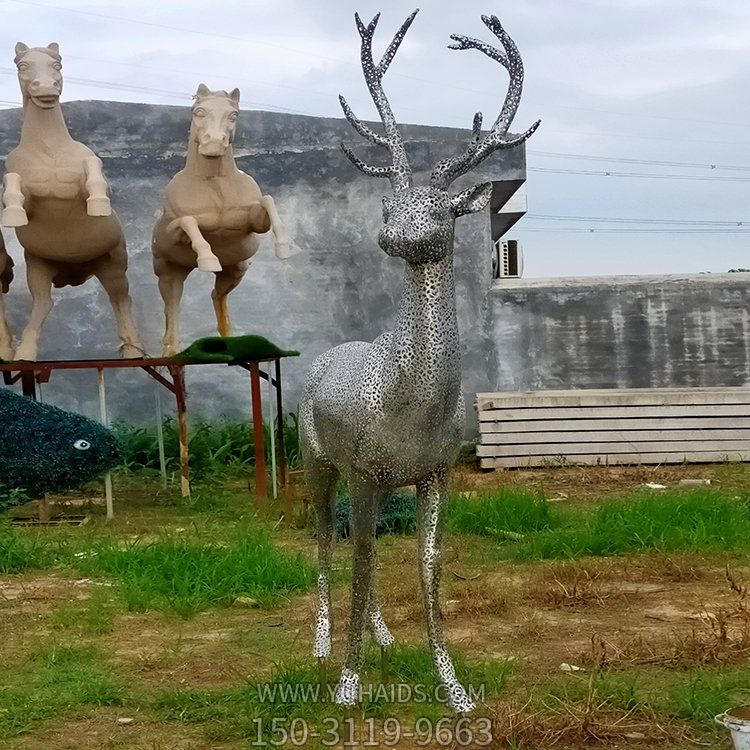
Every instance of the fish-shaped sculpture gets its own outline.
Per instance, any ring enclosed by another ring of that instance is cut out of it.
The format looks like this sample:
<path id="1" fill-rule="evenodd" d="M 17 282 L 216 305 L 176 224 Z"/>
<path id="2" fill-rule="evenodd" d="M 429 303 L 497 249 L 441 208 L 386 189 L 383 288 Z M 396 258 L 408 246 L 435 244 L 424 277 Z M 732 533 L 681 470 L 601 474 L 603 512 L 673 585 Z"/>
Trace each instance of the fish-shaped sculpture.
<path id="1" fill-rule="evenodd" d="M 50 405 L 36 402 L 29 398 L 18 395 L 6 388 L 0 388 L 0 491 L 21 490 L 29 497 L 39 497 L 48 492 L 56 492 L 74 488 L 101 475 L 117 464 L 120 454 L 117 440 L 112 432 L 99 423 L 78 414 L 67 412 Z"/>

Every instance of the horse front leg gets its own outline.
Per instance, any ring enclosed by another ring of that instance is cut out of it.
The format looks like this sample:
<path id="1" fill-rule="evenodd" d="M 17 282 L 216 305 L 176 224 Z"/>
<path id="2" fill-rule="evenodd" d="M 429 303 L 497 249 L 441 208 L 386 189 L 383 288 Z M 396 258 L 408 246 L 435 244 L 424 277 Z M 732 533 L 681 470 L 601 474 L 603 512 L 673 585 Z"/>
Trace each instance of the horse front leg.
<path id="1" fill-rule="evenodd" d="M 191 270 L 167 262 L 156 254 L 154 260 L 154 270 L 158 278 L 159 291 L 163 301 L 165 314 L 165 332 L 163 340 L 163 356 L 173 356 L 180 351 L 179 326 L 180 304 L 185 280 Z"/>
<path id="2" fill-rule="evenodd" d="M 18 227 L 28 225 L 28 218 L 24 206 L 24 195 L 22 189 L 22 184 L 20 175 L 13 172 L 5 173 L 3 184 L 4 186 L 3 199 L 2 224 L 7 227 Z"/>
<path id="3" fill-rule="evenodd" d="M 94 272 L 108 296 L 116 319 L 118 335 L 121 341 L 120 352 L 123 359 L 137 359 L 145 356 L 145 351 L 142 347 L 132 313 L 132 307 L 127 276 L 127 258 L 124 240 L 122 240 L 115 251 L 100 262 Z"/>
<path id="4" fill-rule="evenodd" d="M 38 342 L 42 326 L 53 306 L 51 291 L 55 270 L 49 263 L 26 252 L 25 257 L 27 266 L 26 270 L 28 287 L 32 298 L 32 311 L 28 322 L 22 333 L 21 340 L 14 357 L 18 360 L 33 361 L 37 360 Z"/>
<path id="5" fill-rule="evenodd" d="M 197 265 L 198 269 L 205 272 L 218 273 L 222 271 L 221 263 L 213 252 L 210 245 L 203 236 L 200 230 L 197 220 L 191 216 L 184 216 L 171 221 L 167 227 L 167 232 L 173 232 L 178 229 L 183 231 L 190 241 L 192 248 L 196 254 L 197 258 Z"/>
<path id="6" fill-rule="evenodd" d="M 88 216 L 110 216 L 112 212 L 111 205 L 108 193 L 108 184 L 102 170 L 102 163 L 98 156 L 93 155 L 84 159 L 83 166 L 84 165 L 87 212 Z"/>
<path id="7" fill-rule="evenodd" d="M 271 224 L 271 228 L 274 235 L 276 256 L 280 259 L 287 259 L 291 256 L 289 238 L 285 227 L 277 211 L 274 200 L 270 195 L 265 195 L 261 197 L 260 203 L 267 213 Z"/>

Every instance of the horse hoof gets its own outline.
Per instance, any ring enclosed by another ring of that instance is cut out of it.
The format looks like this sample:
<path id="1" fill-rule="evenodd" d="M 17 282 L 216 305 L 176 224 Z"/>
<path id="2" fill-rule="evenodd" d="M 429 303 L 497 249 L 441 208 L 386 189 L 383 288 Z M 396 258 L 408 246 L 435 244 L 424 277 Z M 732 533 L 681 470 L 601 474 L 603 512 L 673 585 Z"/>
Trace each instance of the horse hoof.
<path id="1" fill-rule="evenodd" d="M 216 273 L 221 272 L 222 268 L 219 261 L 216 257 L 212 256 L 211 257 L 199 258 L 198 261 L 198 269 L 205 272 Z"/>
<path id="2" fill-rule="evenodd" d="M 281 242 L 275 244 L 275 253 L 278 259 L 288 259 L 292 255 L 291 251 L 290 242 Z"/>
<path id="3" fill-rule="evenodd" d="M 28 361 L 32 362 L 37 360 L 37 347 L 20 344 L 15 353 L 15 361 Z"/>
<path id="4" fill-rule="evenodd" d="M 1 222 L 6 227 L 18 227 L 28 225 L 28 218 L 25 210 L 21 207 L 7 207 L 3 210 Z"/>
<path id="5" fill-rule="evenodd" d="M 120 357 L 123 359 L 140 359 L 148 357 L 146 353 L 138 344 L 123 344 L 120 348 Z"/>
<path id="6" fill-rule="evenodd" d="M 87 198 L 87 214 L 94 217 L 103 216 L 110 216 L 112 212 L 109 198 L 103 197 L 105 198 Z"/>

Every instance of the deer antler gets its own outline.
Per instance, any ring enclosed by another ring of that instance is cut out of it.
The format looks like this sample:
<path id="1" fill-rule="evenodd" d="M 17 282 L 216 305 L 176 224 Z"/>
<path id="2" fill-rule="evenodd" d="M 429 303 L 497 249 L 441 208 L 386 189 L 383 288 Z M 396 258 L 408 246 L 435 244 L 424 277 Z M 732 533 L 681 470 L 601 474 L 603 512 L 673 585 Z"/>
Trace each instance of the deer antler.
<path id="1" fill-rule="evenodd" d="M 393 161 L 389 167 L 367 165 L 353 153 L 345 144 L 341 144 L 342 149 L 351 162 L 366 175 L 389 178 L 395 193 L 411 187 L 412 174 L 402 137 L 399 131 L 391 108 L 382 86 L 382 79 L 397 51 L 418 11 L 416 9 L 400 27 L 378 64 L 374 62 L 372 44 L 374 34 L 380 15 L 378 13 L 367 26 L 363 24 L 358 14 L 354 14 L 361 41 L 361 60 L 364 76 L 373 100 L 383 123 L 384 135 L 375 132 L 356 117 L 343 96 L 338 96 L 346 118 L 359 134 L 376 144 L 388 147 Z"/>
<path id="2" fill-rule="evenodd" d="M 474 118 L 472 137 L 466 150 L 461 155 L 443 160 L 433 169 L 430 182 L 433 186 L 445 189 L 458 177 L 468 172 L 496 150 L 510 148 L 521 143 L 530 137 L 540 124 L 539 120 L 521 135 L 514 138 L 508 138 L 507 134 L 520 102 L 524 72 L 521 56 L 514 42 L 504 29 L 496 16 L 483 15 L 482 20 L 485 24 L 500 41 L 504 51 L 476 39 L 456 34 L 450 36 L 456 43 L 448 46 L 452 50 L 477 49 L 506 68 L 510 77 L 508 89 L 501 111 L 489 132 L 481 138 L 482 114 L 478 112 Z"/>

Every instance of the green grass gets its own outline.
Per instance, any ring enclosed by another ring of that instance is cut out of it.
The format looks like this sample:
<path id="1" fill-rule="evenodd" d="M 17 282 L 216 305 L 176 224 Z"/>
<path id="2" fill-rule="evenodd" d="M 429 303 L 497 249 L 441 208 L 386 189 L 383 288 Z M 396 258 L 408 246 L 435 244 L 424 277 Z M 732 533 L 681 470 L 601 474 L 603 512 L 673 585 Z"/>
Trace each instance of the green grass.
<path id="1" fill-rule="evenodd" d="M 520 534 L 550 529 L 558 521 L 553 516 L 549 504 L 539 495 L 522 489 L 506 488 L 483 493 L 476 497 L 452 496 L 447 504 L 446 513 L 446 525 L 449 530 L 458 533 L 502 537 L 504 532 Z"/>
<path id="2" fill-rule="evenodd" d="M 604 503 L 591 512 L 569 514 L 567 518 L 560 516 L 561 525 L 548 531 L 532 535 L 515 548 L 515 556 L 524 560 L 618 555 L 656 549 L 666 552 L 687 551 L 750 551 L 750 510 L 746 497 L 738 499 L 729 493 L 713 490 L 674 491 L 639 493 Z"/>
<path id="3" fill-rule="evenodd" d="M 29 731 L 37 724 L 52 717 L 71 712 L 83 714 L 99 706 L 120 704 L 125 690 L 114 678 L 99 654 L 89 646 L 52 645 L 42 651 L 32 655 L 22 664 L 14 668 L 0 670 L 0 738 L 8 739 Z"/>
<path id="4" fill-rule="evenodd" d="M 90 546 L 88 555 L 79 560 L 77 567 L 87 575 L 102 575 L 115 579 L 119 592 L 128 608 L 134 610 L 158 609 L 176 612 L 186 618 L 212 606 L 230 604 L 238 597 L 250 597 L 260 606 L 269 606 L 281 596 L 307 590 L 315 580 L 315 570 L 303 555 L 281 551 L 272 542 L 267 532 L 257 528 L 248 528 L 225 543 L 204 542 L 199 539 L 166 535 L 155 541 L 134 540 L 123 545 L 112 539 L 97 540 Z"/>
<path id="5" fill-rule="evenodd" d="M 8 574 L 19 573 L 29 569 L 39 569 L 53 567 L 58 561 L 63 553 L 63 548 L 60 543 L 56 543 L 45 536 L 32 531 L 25 533 L 20 533 L 14 530 L 8 523 L 0 521 L 0 574 Z"/>

